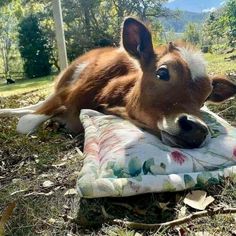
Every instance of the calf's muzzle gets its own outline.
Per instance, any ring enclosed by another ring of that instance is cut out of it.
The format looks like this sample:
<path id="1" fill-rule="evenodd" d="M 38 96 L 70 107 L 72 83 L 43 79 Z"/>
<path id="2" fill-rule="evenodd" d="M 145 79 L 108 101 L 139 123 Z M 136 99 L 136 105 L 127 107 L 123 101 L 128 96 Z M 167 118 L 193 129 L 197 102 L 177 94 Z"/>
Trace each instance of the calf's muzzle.
<path id="1" fill-rule="evenodd" d="M 180 114 L 175 120 L 176 131 L 174 134 L 164 130 L 161 131 L 162 141 L 166 144 L 172 146 L 173 146 L 192 149 L 193 148 L 198 148 L 202 146 L 205 142 L 208 136 L 209 132 L 209 130 L 206 124 L 198 118 L 194 116 L 185 114 Z"/>

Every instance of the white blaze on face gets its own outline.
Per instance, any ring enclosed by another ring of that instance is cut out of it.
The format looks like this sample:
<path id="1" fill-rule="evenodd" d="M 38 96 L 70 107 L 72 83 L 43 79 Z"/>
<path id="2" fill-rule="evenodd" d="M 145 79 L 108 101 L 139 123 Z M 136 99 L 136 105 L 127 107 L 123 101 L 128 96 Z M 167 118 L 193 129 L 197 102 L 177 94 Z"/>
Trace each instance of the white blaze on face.
<path id="1" fill-rule="evenodd" d="M 206 64 L 207 64 L 203 57 L 202 53 L 199 51 L 194 51 L 193 49 L 189 48 L 182 47 L 178 47 L 179 52 L 182 58 L 187 64 L 191 73 L 192 79 L 195 80 L 199 78 L 206 77 L 207 73 L 206 72 Z"/>
<path id="2" fill-rule="evenodd" d="M 77 65 L 73 75 L 72 76 L 72 81 L 79 79 L 80 75 L 85 68 L 90 64 L 88 63 L 90 62 L 86 61 L 82 63 L 78 65 Z"/>

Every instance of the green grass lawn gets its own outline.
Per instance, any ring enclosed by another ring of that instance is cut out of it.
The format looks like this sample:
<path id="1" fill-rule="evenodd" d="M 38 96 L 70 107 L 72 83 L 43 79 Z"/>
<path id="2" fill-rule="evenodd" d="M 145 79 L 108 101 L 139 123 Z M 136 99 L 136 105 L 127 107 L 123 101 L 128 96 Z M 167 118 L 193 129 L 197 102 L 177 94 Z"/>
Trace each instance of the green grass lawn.
<path id="1" fill-rule="evenodd" d="M 106 222 L 106 218 L 113 217 L 119 219 L 146 223 L 163 222 L 177 218 L 185 206 L 182 199 L 189 191 L 173 193 L 153 194 L 148 194 L 126 198 L 79 199 L 77 195 L 65 196 L 67 189 L 75 188 L 77 175 L 83 163 L 83 158 L 78 150 L 83 150 L 83 135 L 75 137 L 65 133 L 53 124 L 47 124 L 40 128 L 36 134 L 28 136 L 20 135 L 16 132 L 17 118 L 0 118 L 0 213 L 11 202 L 16 202 L 16 207 L 6 227 L 6 235 L 10 236 L 53 235 L 69 235 L 73 236 L 80 235 L 118 236 L 163 235 L 235 235 L 235 215 L 231 214 L 205 217 L 191 221 L 178 227 L 155 230 L 150 231 L 129 229 L 121 224 L 116 226 Z M 52 76 L 29 80 L 17 80 L 16 84 L 0 84 L 0 108 L 25 106 L 42 100 L 49 94 L 53 87 Z M 218 186 L 212 186 L 206 189 L 207 193 L 216 199 L 213 206 L 219 206 L 236 207 L 236 197 L 235 182 L 227 179 Z M 208 72 L 215 74 L 225 74 L 236 70 L 235 61 L 226 62 L 223 55 L 204 54 L 208 62 Z M 236 103 L 234 98 L 219 106 L 211 105 L 211 109 L 218 113 L 235 126 Z M 196 211 L 186 207 L 185 214 L 190 214 Z M 43 187 L 44 182 L 51 180 L 51 186 Z"/>
<path id="2" fill-rule="evenodd" d="M 229 61 L 227 61 L 223 58 L 236 54 L 236 52 L 229 54 L 226 55 L 222 54 L 217 54 L 207 53 L 203 55 L 208 63 L 207 68 L 208 66 L 208 71 L 211 73 L 222 75 L 228 74 L 230 72 L 236 72 L 236 62 L 235 60 Z"/>
<path id="3" fill-rule="evenodd" d="M 28 92 L 34 90 L 49 90 L 52 88 L 53 84 L 53 76 L 48 76 L 44 77 L 31 79 L 18 79 L 15 84 L 6 84 L 5 79 L 4 81 L 0 81 L 0 97 L 10 96 L 11 95 L 15 95 Z"/>

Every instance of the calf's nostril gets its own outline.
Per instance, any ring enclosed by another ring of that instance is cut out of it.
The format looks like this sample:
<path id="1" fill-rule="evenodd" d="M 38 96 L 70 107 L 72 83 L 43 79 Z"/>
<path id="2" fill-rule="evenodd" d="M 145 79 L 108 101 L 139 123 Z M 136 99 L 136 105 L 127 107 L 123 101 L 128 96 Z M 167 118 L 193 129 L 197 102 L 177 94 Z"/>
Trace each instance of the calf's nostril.
<path id="1" fill-rule="evenodd" d="M 209 132 L 208 128 L 205 126 L 201 126 L 201 132 L 204 136 L 205 138 Z"/>
<path id="2" fill-rule="evenodd" d="M 192 130 L 193 128 L 193 121 L 189 120 L 187 116 L 185 115 L 181 116 L 178 120 L 178 124 L 181 130 L 185 131 L 187 132 Z"/>

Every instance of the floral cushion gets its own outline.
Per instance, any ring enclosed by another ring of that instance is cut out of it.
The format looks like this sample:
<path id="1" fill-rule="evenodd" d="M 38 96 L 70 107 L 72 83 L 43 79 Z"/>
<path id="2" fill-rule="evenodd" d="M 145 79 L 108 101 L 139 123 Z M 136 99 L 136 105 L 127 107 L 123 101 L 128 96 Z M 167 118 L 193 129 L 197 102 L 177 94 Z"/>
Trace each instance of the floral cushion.
<path id="1" fill-rule="evenodd" d="M 151 192 L 177 191 L 190 188 L 201 187 L 211 183 L 218 183 L 221 177 L 230 176 L 236 174 L 236 128 L 230 126 L 227 122 L 205 108 L 203 109 L 203 118 L 210 128 L 212 138 L 204 147 L 196 149 L 183 149 L 170 147 L 165 145 L 155 136 L 142 130 L 126 120 L 110 115 L 105 115 L 96 111 L 90 110 L 81 110 L 81 120 L 85 129 L 84 160 L 84 164 L 77 181 L 77 189 L 81 197 L 85 197 L 89 198 L 110 196 L 114 197 L 127 196 Z"/>

